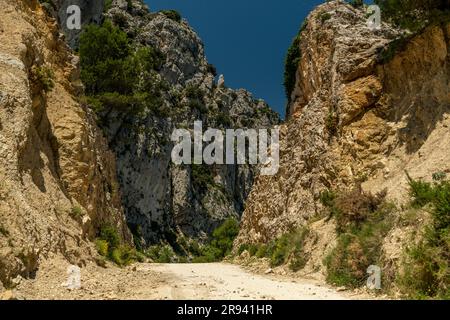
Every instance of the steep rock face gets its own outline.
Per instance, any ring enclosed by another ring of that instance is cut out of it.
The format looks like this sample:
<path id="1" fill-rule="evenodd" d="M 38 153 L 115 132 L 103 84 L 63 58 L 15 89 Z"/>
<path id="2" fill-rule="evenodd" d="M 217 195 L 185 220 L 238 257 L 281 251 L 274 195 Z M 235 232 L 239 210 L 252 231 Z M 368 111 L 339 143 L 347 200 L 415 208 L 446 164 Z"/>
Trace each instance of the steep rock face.
<path id="1" fill-rule="evenodd" d="M 126 32 L 136 47 L 147 46 L 159 51 L 164 58 L 161 67 L 155 76 L 157 82 L 162 84 L 161 94 L 162 104 L 158 112 L 147 108 L 137 115 L 108 110 L 101 115 L 103 127 L 117 158 L 118 172 L 128 223 L 144 243 L 148 244 L 166 238 L 173 238 L 173 233 L 181 233 L 189 237 L 204 238 L 227 217 L 240 217 L 257 170 L 255 167 L 230 165 L 216 166 L 176 166 L 171 163 L 171 151 L 174 143 L 170 141 L 172 131 L 176 128 L 193 129 L 194 120 L 202 120 L 204 131 L 209 127 L 225 129 L 231 127 L 267 128 L 278 123 L 279 117 L 261 100 L 256 100 L 245 90 L 233 90 L 215 82 L 215 72 L 206 59 L 202 42 L 185 20 L 177 21 L 161 13 L 150 13 L 141 1 L 113 1 L 111 8 L 105 13 L 106 17 Z M 202 178 L 210 181 L 202 186 Z"/>
<path id="2" fill-rule="evenodd" d="M 116 226 L 125 240 L 131 241 L 131 236 L 125 224 L 116 177 L 114 156 L 108 149 L 107 142 L 103 137 L 92 116 L 76 99 L 81 89 L 78 75 L 77 58 L 71 54 L 65 43 L 60 38 L 56 21 L 48 17 L 37 1 L 10 1 L 0 0 L 0 43 L 0 215 L 0 280 L 6 286 L 13 285 L 16 275 L 29 276 L 37 269 L 40 260 L 59 253 L 74 264 L 82 264 L 94 254 L 88 241 L 94 238 L 100 226 L 107 224 Z"/>
<path id="3" fill-rule="evenodd" d="M 70 6 L 78 6 L 80 9 L 81 17 L 80 15 L 82 25 L 93 23 L 100 23 L 102 20 L 102 15 L 104 10 L 105 0 L 51 0 L 49 1 L 41 1 L 43 6 L 50 15 L 57 19 L 61 29 L 65 36 L 66 40 L 70 47 L 75 48 L 77 47 L 81 29 L 69 29 L 67 25 L 67 21 L 69 17 L 73 16 L 74 12 L 70 10 L 68 10 Z"/>
<path id="4" fill-rule="evenodd" d="M 335 1 L 320 6 L 310 14 L 301 35 L 300 48 L 302 52 L 287 121 L 282 127 L 280 169 L 276 177 L 258 177 L 247 201 L 237 245 L 248 242 L 266 242 L 294 228 L 306 225 L 323 209 L 319 200 L 319 193 L 326 189 L 344 190 L 353 188 L 358 181 L 364 181 L 363 188 L 374 192 L 387 188 L 389 198 L 402 201 L 407 194 L 406 170 L 415 178 L 430 179 L 434 172 L 450 172 L 450 151 L 448 126 L 450 122 L 449 112 L 450 102 L 449 26 L 430 26 L 422 33 L 409 40 L 404 47 L 390 59 L 388 53 L 401 33 L 384 24 L 380 30 L 372 31 L 367 27 L 365 13 L 348 5 Z M 328 228 L 322 221 L 313 223 L 320 248 L 313 246 L 311 253 L 322 258 L 314 260 L 320 265 L 322 259 L 333 246 L 333 228 Z"/>

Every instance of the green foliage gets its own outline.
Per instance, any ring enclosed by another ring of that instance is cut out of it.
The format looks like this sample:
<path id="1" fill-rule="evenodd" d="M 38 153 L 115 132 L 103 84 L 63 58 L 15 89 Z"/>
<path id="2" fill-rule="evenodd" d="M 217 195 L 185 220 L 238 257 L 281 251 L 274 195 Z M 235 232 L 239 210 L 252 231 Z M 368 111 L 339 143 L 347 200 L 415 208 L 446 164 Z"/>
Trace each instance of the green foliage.
<path id="1" fill-rule="evenodd" d="M 383 239 L 392 227 L 393 223 L 393 217 L 392 213 L 394 206 L 385 202 L 386 192 L 381 192 L 376 195 L 364 192 L 360 186 L 349 192 L 339 192 L 325 191 L 321 193 L 320 200 L 324 206 L 328 208 L 330 214 L 336 218 L 336 226 L 338 234 L 338 244 L 325 259 L 324 263 L 327 268 L 327 282 L 341 286 L 358 287 L 362 285 L 367 277 L 366 272 L 368 267 L 377 263 L 381 253 L 381 244 Z"/>
<path id="2" fill-rule="evenodd" d="M 193 111 L 197 110 L 200 114 L 205 114 L 208 112 L 208 108 L 202 103 L 197 100 L 194 100 L 189 102 L 189 108 Z"/>
<path id="3" fill-rule="evenodd" d="M 46 92 L 50 92 L 54 87 L 54 72 L 49 67 L 45 66 L 42 66 L 38 67 L 33 67 L 31 71 L 31 80 L 36 84 L 37 84 L 40 89 L 45 91 Z"/>
<path id="4" fill-rule="evenodd" d="M 207 190 L 208 186 L 215 185 L 214 180 L 212 172 L 210 166 L 204 165 L 199 165 L 193 164 L 191 167 L 191 177 L 192 183 L 195 189 L 200 192 L 204 192 Z"/>
<path id="5" fill-rule="evenodd" d="M 75 207 L 72 207 L 70 213 L 69 212 L 70 217 L 71 217 L 75 220 L 80 220 L 83 215 L 83 211 L 81 207 L 77 206 L 73 206 Z"/>
<path id="6" fill-rule="evenodd" d="M 443 180 L 442 175 L 436 176 L 433 184 L 421 181 L 416 181 L 408 176 L 410 188 L 411 202 L 412 206 L 417 207 L 429 205 L 431 208 L 432 223 L 426 228 L 424 236 L 418 243 L 408 246 L 406 252 L 403 263 L 403 272 L 398 278 L 398 282 L 405 293 L 409 296 L 415 298 L 439 298 L 446 299 L 450 298 L 450 188 L 450 182 Z"/>
<path id="7" fill-rule="evenodd" d="M 225 219 L 224 223 L 214 230 L 212 235 L 212 239 L 209 244 L 202 248 L 200 256 L 196 258 L 192 261 L 198 263 L 203 262 L 213 262 L 220 261 L 228 255 L 230 254 L 233 247 L 233 242 L 238 234 L 239 230 L 239 224 L 236 219 L 230 218 L 226 220 Z"/>
<path id="8" fill-rule="evenodd" d="M 104 7 L 104 12 L 107 12 L 110 8 L 111 10 L 112 4 L 112 0 L 105 0 Z"/>
<path id="9" fill-rule="evenodd" d="M 163 10 L 159 12 L 163 14 L 170 19 L 179 23 L 181 22 L 181 14 L 178 12 L 174 10 Z"/>
<path id="10" fill-rule="evenodd" d="M 392 41 L 385 47 L 380 51 L 377 58 L 379 62 L 384 64 L 389 62 L 394 58 L 396 54 L 404 50 L 406 47 L 411 38 L 411 35 L 403 35 Z"/>
<path id="11" fill-rule="evenodd" d="M 336 135 L 338 131 L 339 122 L 339 118 L 338 114 L 334 111 L 330 110 L 325 121 L 325 124 L 328 131 L 331 136 Z"/>
<path id="12" fill-rule="evenodd" d="M 364 192 L 360 186 L 355 187 L 352 191 L 336 193 L 328 190 L 324 191 L 320 194 L 320 200 L 324 206 L 328 208 L 330 215 L 336 217 L 337 227 L 337 231 L 340 233 L 346 232 L 351 229 L 360 227 L 360 224 L 366 223 L 368 219 L 374 218 L 385 203 L 386 191 L 379 192 L 375 195 L 369 192 Z"/>
<path id="13" fill-rule="evenodd" d="M 197 86 L 192 85 L 188 85 L 185 90 L 185 96 L 190 99 L 202 101 L 204 94 L 202 90 Z"/>
<path id="14" fill-rule="evenodd" d="M 99 254 L 109 259 L 113 262 L 120 266 L 125 266 L 136 261 L 142 261 L 141 255 L 133 248 L 129 246 L 122 243 L 122 240 L 116 228 L 112 226 L 105 226 L 101 229 L 99 237 L 95 241 L 96 248 Z"/>
<path id="15" fill-rule="evenodd" d="M 168 245 L 156 245 L 158 246 L 153 246 L 146 250 L 145 254 L 149 257 L 155 262 L 160 263 L 171 263 L 177 261 L 177 258 L 175 253 L 172 247 Z"/>
<path id="16" fill-rule="evenodd" d="M 448 19 L 449 8 L 447 0 L 375 0 L 375 3 L 379 5 L 383 14 L 383 17 L 392 23 L 402 28 L 408 29 L 413 32 L 418 32 L 431 23 L 438 23 L 442 21 L 442 19 Z"/>
<path id="17" fill-rule="evenodd" d="M 326 12 L 322 12 L 321 14 L 320 12 L 319 18 L 321 21 L 323 23 L 330 19 L 332 18 L 330 17 L 332 17 L 330 13 Z"/>
<path id="18" fill-rule="evenodd" d="M 230 128 L 232 125 L 232 120 L 229 115 L 223 112 L 219 112 L 216 117 L 216 123 L 220 126 L 224 127 L 225 128 Z"/>
<path id="19" fill-rule="evenodd" d="M 327 268 L 327 282 L 340 286 L 346 286 L 354 288 L 362 286 L 367 278 L 367 268 L 371 265 L 379 264 L 379 260 L 381 253 L 381 246 L 383 239 L 392 227 L 392 218 L 389 216 L 390 210 L 381 211 L 366 220 L 357 227 L 350 229 L 339 235 L 337 245 L 325 259 L 325 264 Z"/>
<path id="20" fill-rule="evenodd" d="M 332 208 L 335 206 L 336 194 L 336 193 L 331 190 L 325 190 L 321 192 L 319 197 L 320 201 L 325 207 Z"/>
<path id="21" fill-rule="evenodd" d="M 81 78 L 86 88 L 87 94 L 94 94 L 104 92 L 130 93 L 131 89 L 130 76 L 129 78 L 130 64 L 128 58 L 131 53 L 131 47 L 127 35 L 117 27 L 113 26 L 111 22 L 106 20 L 102 26 L 92 25 L 86 26 L 80 37 L 80 47 L 79 47 L 81 71 Z"/>
<path id="22" fill-rule="evenodd" d="M 291 99 L 291 94 L 294 89 L 296 81 L 296 76 L 301 57 L 300 41 L 301 39 L 300 32 L 294 39 L 291 45 L 288 50 L 285 60 L 284 82 L 285 92 L 289 103 Z"/>
<path id="23" fill-rule="evenodd" d="M 96 247 L 98 252 L 100 255 L 105 257 L 108 255 L 109 249 L 109 245 L 107 241 L 106 240 L 96 239 L 95 242 Z"/>
<path id="24" fill-rule="evenodd" d="M 432 202 L 435 197 L 435 193 L 436 191 L 432 184 L 430 183 L 419 180 L 414 180 L 407 174 L 410 189 L 409 193 L 412 200 L 411 205 L 415 208 L 419 208 L 424 206 L 427 204 Z"/>
<path id="25" fill-rule="evenodd" d="M 217 75 L 217 71 L 216 67 L 212 64 L 208 63 L 207 68 L 207 72 L 211 73 L 215 78 Z"/>
<path id="26" fill-rule="evenodd" d="M 110 108 L 123 113 L 139 113 L 146 109 L 151 111 L 158 116 L 165 117 L 169 115 L 169 110 L 163 103 L 162 92 L 165 88 L 165 83 L 157 75 L 156 71 L 161 68 L 164 58 L 161 52 L 150 47 L 144 47 L 133 50 L 127 35 L 117 27 L 113 26 L 110 21 L 105 21 L 102 26 L 90 25 L 86 27 L 80 38 L 80 50 L 81 78 L 86 88 L 87 102 L 98 114 Z"/>
<path id="27" fill-rule="evenodd" d="M 351 5 L 356 8 L 361 7 L 364 5 L 364 1 L 362 0 L 351 0 L 349 1 L 350 5 Z"/>
<path id="28" fill-rule="evenodd" d="M 238 254 L 240 254 L 245 251 L 249 252 L 250 256 L 255 256 L 258 258 L 263 258 L 265 257 L 270 259 L 270 265 L 274 267 L 289 263 L 289 268 L 295 272 L 303 268 L 307 261 L 307 257 L 304 251 L 304 242 L 310 230 L 304 227 L 285 234 L 267 244 L 244 244 L 239 247 Z"/>

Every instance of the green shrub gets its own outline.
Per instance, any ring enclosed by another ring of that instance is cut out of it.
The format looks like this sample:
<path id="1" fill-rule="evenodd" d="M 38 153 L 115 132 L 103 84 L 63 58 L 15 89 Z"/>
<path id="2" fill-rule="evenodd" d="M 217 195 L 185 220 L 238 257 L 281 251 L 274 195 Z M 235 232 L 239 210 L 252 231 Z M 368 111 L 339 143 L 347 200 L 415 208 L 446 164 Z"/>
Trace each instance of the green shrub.
<path id="1" fill-rule="evenodd" d="M 432 222 L 426 228 L 423 238 L 416 244 L 411 245 L 407 247 L 403 261 L 403 269 L 398 281 L 403 291 L 409 296 L 415 298 L 439 298 L 448 299 L 450 295 L 450 186 L 450 182 L 442 180 L 444 178 L 435 179 L 435 183 L 429 183 L 421 181 L 415 181 L 408 176 L 410 188 L 411 202 L 412 206 L 417 207 L 430 205 Z"/>
<path id="2" fill-rule="evenodd" d="M 127 35 L 117 27 L 113 26 L 111 22 L 106 20 L 102 26 L 92 25 L 86 26 L 80 37 L 80 48 L 79 48 L 81 72 L 81 78 L 86 88 L 87 94 L 94 94 L 104 92 L 117 92 L 122 94 L 131 92 L 131 88 L 132 82 L 129 82 L 128 72 L 130 71 L 130 67 L 128 58 L 131 53 L 131 47 Z"/>
<path id="3" fill-rule="evenodd" d="M 112 0 L 105 0 L 104 7 L 104 12 L 107 12 L 110 8 L 111 10 L 112 4 Z"/>
<path id="4" fill-rule="evenodd" d="M 328 131 L 331 136 L 335 135 L 338 133 L 339 121 L 339 117 L 337 113 L 333 111 L 330 110 L 325 121 L 325 124 Z"/>
<path id="5" fill-rule="evenodd" d="M 319 17 L 322 23 L 323 23 L 328 20 L 332 18 L 330 17 L 332 17 L 330 13 L 326 12 L 321 12 L 323 13 L 320 13 Z"/>
<path id="6" fill-rule="evenodd" d="M 207 190 L 208 186 L 214 185 L 214 179 L 210 166 L 204 165 L 198 165 L 195 164 L 191 165 L 191 177 L 192 183 L 195 189 L 200 192 L 204 192 Z"/>
<path id="7" fill-rule="evenodd" d="M 296 81 L 296 76 L 298 68 L 301 58 L 301 54 L 300 43 L 301 39 L 300 32 L 294 39 L 291 45 L 288 50 L 285 60 L 284 83 L 285 91 L 288 101 L 289 104 L 291 100 L 291 94 L 294 89 Z"/>
<path id="8" fill-rule="evenodd" d="M 225 113 L 221 112 L 216 116 L 216 121 L 218 125 L 223 127 L 226 128 L 230 128 L 232 125 L 232 121 L 229 115 Z"/>
<path id="9" fill-rule="evenodd" d="M 364 5 L 364 1 L 362 0 L 352 0 L 348 2 L 351 3 L 349 4 L 356 8 L 361 7 Z"/>
<path id="10" fill-rule="evenodd" d="M 385 190 L 374 195 L 372 193 L 363 191 L 360 185 L 359 185 L 352 190 L 347 192 L 342 192 L 338 194 L 331 191 L 323 191 L 320 196 L 320 200 L 324 206 L 328 208 L 330 215 L 336 217 L 337 227 L 337 231 L 340 233 L 345 232 L 353 228 L 358 227 L 358 225 L 367 221 L 367 220 L 376 216 L 378 211 L 385 202 L 385 198 L 387 193 Z"/>
<path id="11" fill-rule="evenodd" d="M 106 257 L 108 256 L 109 248 L 108 242 L 104 240 L 98 239 L 97 240 L 96 238 L 95 243 L 98 253 L 102 256 Z"/>
<path id="12" fill-rule="evenodd" d="M 107 20 L 101 26 L 93 25 L 87 26 L 80 37 L 80 50 L 81 78 L 86 88 L 88 104 L 99 114 L 106 109 L 111 108 L 119 112 L 128 113 L 132 112 L 138 114 L 147 108 L 159 116 L 164 117 L 169 116 L 169 111 L 162 102 L 162 91 L 166 89 L 166 83 L 156 74 L 163 64 L 165 57 L 160 51 L 149 47 L 141 47 L 134 50 L 129 41 L 127 34 Z"/>
<path id="13" fill-rule="evenodd" d="M 260 259 L 266 257 L 270 259 L 270 265 L 273 267 L 279 266 L 289 262 L 289 268 L 294 271 L 297 271 L 304 267 L 307 261 L 307 257 L 304 251 L 304 243 L 309 230 L 304 227 L 285 234 L 267 244 L 244 244 L 239 247 L 238 252 L 240 255 L 243 251 L 247 250 L 251 256 L 255 256 Z"/>
<path id="14" fill-rule="evenodd" d="M 393 223 L 388 211 L 380 216 L 369 219 L 355 228 L 339 235 L 337 245 L 325 259 L 325 264 L 327 268 L 327 282 L 338 286 L 359 287 L 363 285 L 367 278 L 367 268 L 371 265 L 378 265 L 381 252 L 381 247 L 383 239 L 391 228 Z"/>
<path id="15" fill-rule="evenodd" d="M 138 260 L 136 252 L 134 249 L 128 246 L 120 246 L 120 247 L 113 249 L 110 256 L 111 261 L 120 266 L 126 266 Z"/>
<path id="16" fill-rule="evenodd" d="M 376 265 L 380 257 L 382 240 L 393 226 L 393 217 L 392 212 L 395 208 L 392 204 L 386 203 L 385 199 L 386 195 L 386 190 L 375 195 L 363 191 L 360 185 L 348 192 L 339 192 L 325 191 L 321 193 L 321 201 L 336 219 L 336 227 L 338 234 L 338 244 L 325 259 L 324 263 L 327 268 L 327 281 L 338 286 L 358 287 L 362 285 L 367 278 L 367 268 L 371 265 Z"/>
<path id="17" fill-rule="evenodd" d="M 217 75 L 217 70 L 215 66 L 209 63 L 208 62 L 207 68 L 207 72 L 211 73 L 215 78 Z"/>
<path id="18" fill-rule="evenodd" d="M 185 96 L 190 99 L 202 101 L 204 94 L 202 90 L 197 86 L 192 85 L 188 85 L 185 90 Z"/>
<path id="19" fill-rule="evenodd" d="M 100 235 L 95 241 L 95 243 L 98 253 L 103 256 L 120 266 L 125 266 L 135 261 L 141 260 L 142 257 L 137 253 L 135 249 L 129 246 L 122 243 L 122 240 L 116 228 L 108 225 L 101 228 Z"/>
<path id="20" fill-rule="evenodd" d="M 163 14 L 170 19 L 179 23 L 181 22 L 181 14 L 178 12 L 174 10 L 163 10 L 159 12 Z"/>
<path id="21" fill-rule="evenodd" d="M 413 32 L 417 32 L 421 30 L 429 24 L 437 22 L 438 24 L 443 18 L 448 19 L 449 8 L 447 0 L 375 0 L 375 3 L 379 5 L 383 14 L 383 17 L 388 21 L 402 28 L 408 29 Z"/>
<path id="22" fill-rule="evenodd" d="M 248 251 L 249 245 L 247 244 L 241 244 L 238 249 L 238 255 L 241 255 L 244 251 Z"/>
<path id="23" fill-rule="evenodd" d="M 101 230 L 99 239 L 103 240 L 107 242 L 110 249 L 111 250 L 118 247 L 121 243 L 121 240 L 119 235 L 117 229 L 112 226 L 104 226 Z"/>
<path id="24" fill-rule="evenodd" d="M 197 100 L 194 100 L 189 102 L 189 108 L 193 111 L 197 110 L 199 113 L 203 115 L 207 113 L 208 112 L 208 108 L 201 102 Z"/>
<path id="25" fill-rule="evenodd" d="M 45 66 L 42 66 L 38 67 L 33 67 L 31 71 L 31 80 L 38 85 L 38 87 L 46 92 L 50 92 L 54 87 L 54 77 L 55 79 L 54 73 L 49 67 Z"/>
<path id="26" fill-rule="evenodd" d="M 83 216 L 83 212 L 82 208 L 78 206 L 75 206 L 71 208 L 70 215 L 74 220 L 79 220 Z"/>
<path id="27" fill-rule="evenodd" d="M 209 244 L 205 246 L 201 249 L 201 255 L 194 258 L 193 262 L 197 263 L 202 262 L 213 262 L 220 261 L 231 253 L 233 246 L 233 242 L 238 234 L 239 230 L 239 224 L 235 218 L 229 218 L 223 222 L 220 226 L 213 231 L 212 238 Z M 243 249 L 241 252 L 245 249 L 241 248 L 239 250 Z"/>
<path id="28" fill-rule="evenodd" d="M 263 244 L 261 244 L 258 246 L 258 250 L 256 252 L 256 257 L 260 259 L 266 257 L 267 253 L 267 246 Z"/>
<path id="29" fill-rule="evenodd" d="M 250 244 L 248 250 L 248 251 L 250 255 L 251 256 L 255 256 L 258 251 L 259 246 L 255 244 Z"/>

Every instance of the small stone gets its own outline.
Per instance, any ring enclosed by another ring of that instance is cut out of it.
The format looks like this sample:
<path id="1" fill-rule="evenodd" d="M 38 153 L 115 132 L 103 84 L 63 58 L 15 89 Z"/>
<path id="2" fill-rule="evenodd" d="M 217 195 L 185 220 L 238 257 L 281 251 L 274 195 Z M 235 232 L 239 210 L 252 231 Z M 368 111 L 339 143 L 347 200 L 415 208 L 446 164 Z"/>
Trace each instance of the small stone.
<path id="1" fill-rule="evenodd" d="M 272 274 L 273 273 L 273 269 L 270 268 L 266 270 L 265 273 L 266 274 Z"/>

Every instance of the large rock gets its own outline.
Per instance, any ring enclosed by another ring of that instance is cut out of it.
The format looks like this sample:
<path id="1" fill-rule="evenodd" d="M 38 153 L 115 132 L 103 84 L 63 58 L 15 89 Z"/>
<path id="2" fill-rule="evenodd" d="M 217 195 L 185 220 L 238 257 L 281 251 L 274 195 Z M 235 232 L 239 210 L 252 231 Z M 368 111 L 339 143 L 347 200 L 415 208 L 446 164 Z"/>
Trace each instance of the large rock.
<path id="1" fill-rule="evenodd" d="M 408 193 L 405 169 L 415 178 L 431 179 L 434 172 L 450 172 L 450 134 L 448 130 L 450 105 L 449 84 L 450 75 L 449 26 L 431 26 L 405 43 L 403 50 L 391 51 L 401 33 L 384 23 L 379 31 L 371 31 L 366 25 L 366 16 L 364 11 L 338 1 L 334 1 L 320 6 L 311 13 L 306 21 L 306 27 L 301 34 L 300 48 L 302 52 L 297 74 L 297 79 L 286 121 L 282 128 L 280 169 L 278 174 L 272 177 L 258 177 L 246 203 L 241 230 L 235 245 L 250 242 L 264 242 L 269 241 L 294 228 L 310 224 L 312 218 L 323 210 L 318 195 L 325 189 L 344 190 L 353 188 L 359 181 L 364 181 L 363 188 L 374 192 L 387 188 L 389 198 L 402 202 Z M 315 250 L 310 253 L 323 258 L 326 253 L 322 250 Z M 392 59 L 382 52 L 394 52 Z"/>
<path id="2" fill-rule="evenodd" d="M 208 127 L 218 128 L 235 127 L 267 128 L 278 123 L 279 118 L 267 105 L 264 101 L 254 99 L 251 94 L 244 90 L 234 90 L 215 84 L 215 75 L 205 56 L 203 44 L 198 36 L 185 20 L 178 22 L 161 13 L 150 13 L 143 8 L 141 1 L 132 1 L 131 6 L 123 7 L 120 1 L 113 1 L 112 6 L 105 15 L 134 39 L 134 45 L 149 46 L 161 52 L 165 58 L 157 77 L 165 85 L 162 94 L 164 108 L 167 114 L 161 115 L 147 109 L 138 116 L 108 111 L 102 121 L 110 145 L 116 154 L 119 179 L 128 222 L 133 230 L 139 230 L 142 241 L 148 244 L 165 239 L 173 239 L 173 234 L 183 234 L 188 237 L 205 238 L 216 227 L 228 217 L 239 218 L 244 208 L 244 202 L 250 190 L 257 171 L 256 167 L 231 165 L 205 167 L 206 173 L 215 182 L 202 191 L 196 188 L 195 175 L 190 166 L 176 166 L 171 163 L 171 152 L 173 145 L 170 139 L 172 132 L 175 128 L 193 128 L 194 120 L 202 120 L 204 129 Z M 188 88 L 195 88 L 201 95 L 193 106 L 188 96 Z"/>
<path id="3" fill-rule="evenodd" d="M 18 1 L 0 0 L 0 123 L 0 280 L 7 287 L 13 285 L 13 280 L 17 275 L 32 276 L 38 267 L 40 260 L 54 254 L 61 254 L 73 264 L 84 264 L 93 252 L 89 241 L 95 237 L 100 227 L 107 224 L 115 225 L 125 240 L 131 241 L 131 236 L 125 224 L 116 174 L 114 157 L 89 111 L 78 102 L 79 82 L 76 61 L 66 44 L 58 37 L 57 25 L 43 10 L 37 1 Z M 48 84 L 51 78 L 54 85 L 52 90 Z"/>

